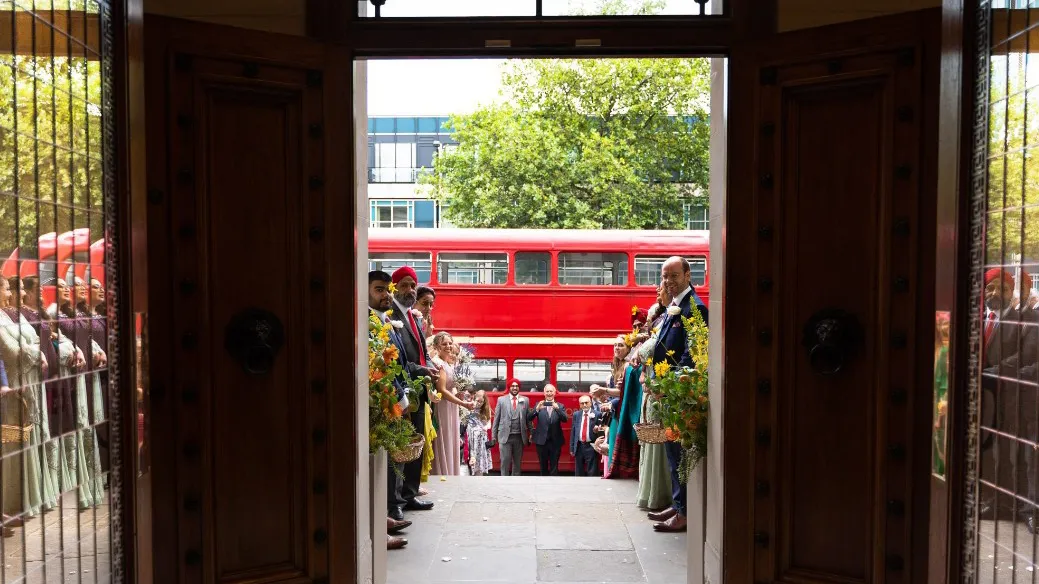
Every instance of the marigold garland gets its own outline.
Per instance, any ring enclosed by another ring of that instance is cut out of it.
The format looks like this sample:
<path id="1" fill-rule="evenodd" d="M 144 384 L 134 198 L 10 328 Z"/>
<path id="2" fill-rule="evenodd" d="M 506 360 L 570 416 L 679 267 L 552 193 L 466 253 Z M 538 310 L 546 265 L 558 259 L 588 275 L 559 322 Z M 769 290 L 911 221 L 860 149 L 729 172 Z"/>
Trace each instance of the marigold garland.
<path id="1" fill-rule="evenodd" d="M 369 374 L 369 451 L 374 454 L 381 448 L 391 452 L 403 450 L 413 439 L 416 429 L 404 415 L 403 409 L 397 399 L 397 391 L 393 383 L 394 379 L 403 374 L 402 368 L 398 360 L 399 355 L 397 347 L 391 342 L 390 336 L 393 326 L 390 322 L 384 323 L 374 313 L 369 320 L 368 366 Z M 414 387 L 415 383 L 409 381 L 409 402 L 416 403 Z"/>

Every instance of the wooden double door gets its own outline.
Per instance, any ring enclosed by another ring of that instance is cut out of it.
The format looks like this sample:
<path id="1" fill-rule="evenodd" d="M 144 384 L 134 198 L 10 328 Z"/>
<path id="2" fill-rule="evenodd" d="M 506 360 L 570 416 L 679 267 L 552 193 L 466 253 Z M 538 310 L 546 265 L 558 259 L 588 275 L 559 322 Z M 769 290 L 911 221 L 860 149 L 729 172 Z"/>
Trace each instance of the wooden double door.
<path id="1" fill-rule="evenodd" d="M 938 14 L 937 10 L 789 34 L 733 49 L 729 63 L 727 202 L 724 225 L 712 225 L 724 237 L 724 294 L 711 299 L 724 335 L 724 384 L 712 399 L 725 431 L 711 435 L 721 446 L 724 491 L 708 503 L 723 507 L 723 579 L 729 582 L 824 582 L 921 581 L 926 575 L 927 479 L 930 462 L 930 336 L 933 329 L 935 107 Z M 368 462 L 356 453 L 358 341 L 356 283 L 355 222 L 354 169 L 352 60 L 348 51 L 312 41 L 175 20 L 157 19 L 148 22 L 149 287 L 151 296 L 154 474 L 154 580 L 158 582 L 352 582 L 371 554 L 359 532 L 357 478 Z"/>

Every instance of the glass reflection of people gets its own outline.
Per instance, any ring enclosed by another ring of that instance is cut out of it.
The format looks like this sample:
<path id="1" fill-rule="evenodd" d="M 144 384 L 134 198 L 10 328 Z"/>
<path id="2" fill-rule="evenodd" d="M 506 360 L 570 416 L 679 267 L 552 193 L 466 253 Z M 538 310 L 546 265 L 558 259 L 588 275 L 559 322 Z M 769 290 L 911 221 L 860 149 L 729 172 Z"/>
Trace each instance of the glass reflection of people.
<path id="1" fill-rule="evenodd" d="M 10 283 L 7 279 L 0 279 L 0 354 L 4 361 L 8 382 L 5 386 L 7 391 L 0 395 L 0 422 L 5 428 L 2 447 L 3 456 L 0 473 L 3 494 L 2 509 L 4 527 L 15 527 L 23 524 L 23 519 L 34 516 L 42 511 L 44 503 L 42 491 L 44 481 L 43 472 L 44 466 L 39 449 L 27 448 L 20 430 L 31 424 L 31 410 L 39 408 L 41 403 L 42 381 L 46 375 L 47 363 L 37 333 L 19 312 Z"/>
<path id="2" fill-rule="evenodd" d="M 102 283 L 96 278 L 90 278 L 87 294 L 87 300 L 78 307 L 78 311 L 83 313 L 82 317 L 91 317 L 92 335 L 96 342 L 104 351 L 107 347 L 106 291 Z M 101 365 L 98 374 L 101 393 L 101 404 L 95 424 L 98 437 L 101 464 L 105 478 L 110 469 L 109 450 L 109 426 L 106 422 L 109 402 L 108 389 L 108 372 L 106 364 Z"/>
<path id="3" fill-rule="evenodd" d="M 82 280 L 75 278 L 75 297 L 68 284 L 62 279 L 57 279 L 57 317 L 59 330 L 72 341 L 85 358 L 84 366 L 78 369 L 74 378 L 75 386 L 71 408 L 75 432 L 69 436 L 73 440 L 62 440 L 63 452 L 69 473 L 77 486 L 78 502 L 80 511 L 95 507 L 104 502 L 103 472 L 101 468 L 99 446 L 94 425 L 103 419 L 103 403 L 99 377 L 94 372 L 104 366 L 106 358 L 95 336 L 100 340 L 100 331 L 95 331 L 94 319 L 86 312 L 87 289 Z"/>
<path id="4" fill-rule="evenodd" d="M 59 482 L 57 443 L 52 441 L 50 413 L 50 408 L 54 398 L 51 394 L 60 391 L 60 382 L 56 382 L 60 372 L 60 360 L 54 341 L 57 335 L 51 327 L 46 313 L 42 311 L 42 296 L 38 276 L 28 276 L 19 280 L 16 276 L 9 279 L 11 289 L 19 292 L 19 313 L 23 320 L 33 327 L 47 366 L 37 400 L 26 394 L 28 420 L 32 425 L 29 440 L 31 447 L 36 449 L 41 466 L 41 482 L 42 511 L 48 511 L 56 507 L 60 491 Z M 75 360 L 75 355 L 66 353 L 66 359 Z"/>
<path id="5" fill-rule="evenodd" d="M 947 401 L 948 381 L 948 364 L 949 330 L 950 325 L 948 312 L 939 312 L 936 319 L 935 340 L 934 399 L 934 410 L 933 414 L 934 424 L 932 432 L 933 447 L 932 458 L 932 472 L 939 477 L 945 477 L 947 444 L 946 437 L 948 400 Z"/>
<path id="6" fill-rule="evenodd" d="M 1032 310 L 1020 310 L 1014 307 L 1015 282 L 1010 272 L 1001 268 L 992 268 L 984 274 L 984 302 L 982 396 L 982 425 L 1007 435 L 1034 442 L 1037 438 L 1035 365 L 1039 359 L 1039 312 Z M 1017 485 L 1027 485 L 1028 498 L 1034 501 L 1038 495 L 1035 448 L 1019 447 L 1019 440 L 1000 438 L 989 433 L 982 440 L 981 479 L 1013 493 Z M 1034 534 L 1038 527 L 1034 511 L 1030 506 L 1016 504 L 1011 496 L 997 496 L 994 489 L 983 485 L 979 508 L 982 516 L 1017 510 Z M 1023 383 L 1014 382 L 1019 377 Z"/>

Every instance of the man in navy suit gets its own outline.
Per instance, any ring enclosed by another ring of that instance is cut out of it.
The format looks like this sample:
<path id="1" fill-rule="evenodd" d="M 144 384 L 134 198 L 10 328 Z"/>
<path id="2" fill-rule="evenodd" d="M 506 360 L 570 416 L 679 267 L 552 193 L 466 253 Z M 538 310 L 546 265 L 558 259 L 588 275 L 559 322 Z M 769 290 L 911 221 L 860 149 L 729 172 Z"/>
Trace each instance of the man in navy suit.
<path id="1" fill-rule="evenodd" d="M 392 305 L 389 289 L 391 278 L 389 274 L 381 271 L 370 271 L 369 276 L 369 304 L 370 314 L 374 315 L 383 323 L 392 322 L 385 313 Z M 411 525 L 410 521 L 404 520 L 401 508 L 406 502 L 401 495 L 403 481 L 394 469 L 390 467 L 387 478 L 387 502 L 388 506 L 387 527 L 389 533 L 395 533 Z M 406 352 L 401 338 L 395 329 L 391 329 L 389 336 L 398 352 L 398 360 L 402 367 L 402 373 L 393 380 L 398 402 L 406 412 L 408 406 L 406 369 L 407 365 Z M 407 544 L 407 539 L 390 536 L 387 541 L 387 549 L 400 549 Z"/>
<path id="2" fill-rule="evenodd" d="M 653 363 L 667 362 L 673 367 L 693 367 L 693 361 L 688 349 L 686 333 L 682 317 L 689 318 L 694 308 L 699 311 L 706 324 L 708 317 L 708 309 L 692 288 L 690 265 L 685 258 L 675 256 L 668 259 L 662 266 L 662 283 L 673 300 L 667 308 L 667 314 L 660 325 L 653 356 Z M 686 507 L 687 485 L 679 480 L 678 467 L 683 449 L 678 442 L 666 442 L 665 447 L 670 468 L 673 491 L 673 507 L 660 512 L 648 514 L 650 519 L 658 522 L 653 526 L 658 532 L 686 532 Z"/>
<path id="3" fill-rule="evenodd" d="M 558 475 L 558 461 L 564 441 L 564 437 L 561 427 L 561 423 L 567 421 L 568 417 L 565 407 L 560 403 L 555 401 L 556 387 L 551 384 L 546 384 L 543 390 L 545 397 L 533 410 L 528 411 L 528 422 L 537 418 L 537 423 L 533 432 L 532 439 L 536 446 L 542 476 L 553 476 Z"/>
<path id="4" fill-rule="evenodd" d="M 584 395 L 579 398 L 580 409 L 574 415 L 574 420 L 571 428 L 570 445 L 570 454 L 575 460 L 575 476 L 594 476 L 598 474 L 598 456 L 593 446 L 598 434 L 593 430 L 599 422 L 600 416 L 593 408 L 592 401 L 590 395 Z"/>

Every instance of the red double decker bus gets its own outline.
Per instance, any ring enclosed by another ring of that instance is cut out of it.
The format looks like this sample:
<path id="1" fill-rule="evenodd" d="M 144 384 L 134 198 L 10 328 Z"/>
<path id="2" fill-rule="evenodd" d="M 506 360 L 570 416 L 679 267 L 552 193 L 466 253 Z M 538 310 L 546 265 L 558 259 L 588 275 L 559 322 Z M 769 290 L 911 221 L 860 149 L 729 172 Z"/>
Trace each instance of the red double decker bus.
<path id="1" fill-rule="evenodd" d="M 458 342 L 475 348 L 474 370 L 478 388 L 489 392 L 492 408 L 505 389 L 506 379 L 517 378 L 533 406 L 546 382 L 554 385 L 561 391 L 557 399 L 570 409 L 576 409 L 579 396 L 594 383 L 606 384 L 615 336 L 630 330 L 631 306 L 647 307 L 654 303 L 662 264 L 670 256 L 681 255 L 690 261 L 694 289 L 706 304 L 709 299 L 709 231 L 640 231 L 425 229 L 373 229 L 369 231 L 369 268 L 391 272 L 404 264 L 415 268 L 421 283 L 435 288 L 437 295 L 432 319 L 436 329 L 450 332 Z M 524 457 L 523 470 L 538 470 L 537 458 L 532 446 Z M 573 470 L 573 461 L 564 448 L 560 470 Z M 564 435 L 569 437 L 569 424 L 564 424 Z"/>

